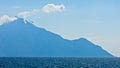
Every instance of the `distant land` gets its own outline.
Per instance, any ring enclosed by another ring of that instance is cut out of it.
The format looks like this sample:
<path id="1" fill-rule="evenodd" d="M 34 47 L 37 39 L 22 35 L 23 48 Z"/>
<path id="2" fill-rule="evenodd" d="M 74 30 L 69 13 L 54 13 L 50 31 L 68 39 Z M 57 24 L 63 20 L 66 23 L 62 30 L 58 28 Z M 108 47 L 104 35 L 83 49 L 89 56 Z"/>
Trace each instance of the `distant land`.
<path id="1" fill-rule="evenodd" d="M 88 40 L 84 38 L 82 38 L 75 40 L 69 40 L 65 39 L 60 36 L 56 34 L 46 30 L 47 29 L 37 27 L 33 24 L 30 22 L 26 21 L 26 24 L 24 20 L 25 19 L 19 18 L 18 19 L 12 22 L 7 23 L 1 26 L 0 27 L 0 57 L 113 57 L 113 55 L 112 55 L 105 50 L 103 49 L 99 46 L 94 44 Z"/>

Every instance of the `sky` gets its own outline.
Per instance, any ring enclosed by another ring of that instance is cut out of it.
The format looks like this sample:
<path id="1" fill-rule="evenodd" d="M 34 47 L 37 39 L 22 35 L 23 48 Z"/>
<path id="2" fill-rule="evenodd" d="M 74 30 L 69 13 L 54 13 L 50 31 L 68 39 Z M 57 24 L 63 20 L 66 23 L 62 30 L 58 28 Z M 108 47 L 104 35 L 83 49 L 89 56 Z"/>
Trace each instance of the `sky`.
<path id="1" fill-rule="evenodd" d="M 44 28 L 63 37 L 63 38 L 71 40 L 78 39 L 82 37 L 83 37 L 102 47 L 109 52 L 114 55 L 120 57 L 120 34 L 120 11 L 120 0 L 16 0 L 0 0 L 0 25 L 4 24 L 4 23 L 9 21 L 13 21 L 17 19 L 15 16 L 21 17 L 27 20 L 34 22 L 35 25 L 39 27 Z"/>

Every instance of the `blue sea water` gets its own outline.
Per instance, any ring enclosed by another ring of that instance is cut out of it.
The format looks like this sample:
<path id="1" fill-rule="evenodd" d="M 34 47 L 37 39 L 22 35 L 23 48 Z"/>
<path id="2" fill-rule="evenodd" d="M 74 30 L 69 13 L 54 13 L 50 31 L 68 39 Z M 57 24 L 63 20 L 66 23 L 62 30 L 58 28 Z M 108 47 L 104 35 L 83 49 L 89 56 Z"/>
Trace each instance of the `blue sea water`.
<path id="1" fill-rule="evenodd" d="M 70 58 L 64 57 L 66 58 L 62 57 L 1 57 L 0 60 L 0 68 L 120 68 L 120 58 L 72 58 L 68 57 Z"/>

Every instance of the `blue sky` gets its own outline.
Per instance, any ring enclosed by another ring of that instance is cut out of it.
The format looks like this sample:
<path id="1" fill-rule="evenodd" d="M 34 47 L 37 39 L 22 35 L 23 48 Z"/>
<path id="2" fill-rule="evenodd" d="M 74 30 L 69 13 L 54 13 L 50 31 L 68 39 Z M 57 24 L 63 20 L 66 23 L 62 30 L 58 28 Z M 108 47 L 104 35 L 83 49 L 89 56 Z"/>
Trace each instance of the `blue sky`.
<path id="1" fill-rule="evenodd" d="M 69 39 L 71 40 L 81 38 L 79 37 L 84 37 L 96 44 L 101 46 L 106 50 L 116 56 L 120 56 L 120 34 L 120 12 L 120 0 L 18 0 L 20 1 L 12 0 L 0 0 L 0 17 L 1 17 L 5 15 L 11 16 L 11 17 L 19 15 L 22 13 L 27 13 L 26 19 L 34 22 L 37 26 L 42 27 L 50 31 L 60 35 L 64 38 Z M 48 8 L 46 9 L 50 12 L 49 13 L 44 11 L 47 11 L 43 9 L 46 5 Z M 48 9 L 50 5 L 55 8 L 49 9 Z M 35 10 L 37 11 L 34 11 Z"/>

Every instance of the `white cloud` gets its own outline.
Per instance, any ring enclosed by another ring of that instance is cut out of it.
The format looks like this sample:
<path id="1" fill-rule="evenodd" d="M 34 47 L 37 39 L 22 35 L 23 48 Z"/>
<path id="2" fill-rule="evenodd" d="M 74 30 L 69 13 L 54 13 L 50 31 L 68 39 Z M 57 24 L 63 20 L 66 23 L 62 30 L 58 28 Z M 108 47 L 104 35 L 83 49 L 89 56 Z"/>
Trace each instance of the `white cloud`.
<path id="1" fill-rule="evenodd" d="M 24 11 L 17 14 L 18 17 L 23 18 L 25 23 L 26 23 L 27 18 L 39 12 L 39 9 L 34 9 L 31 11 Z"/>
<path id="2" fill-rule="evenodd" d="M 18 13 L 18 15 L 17 16 L 22 18 L 26 20 L 27 18 L 28 17 L 37 13 L 38 12 L 40 11 L 38 9 L 34 9 L 31 11 L 25 11 Z"/>
<path id="3" fill-rule="evenodd" d="M 45 5 L 42 9 L 43 11 L 47 13 L 56 12 L 60 12 L 64 10 L 65 8 L 66 7 L 62 4 L 58 5 L 52 4 L 49 4 Z"/>
<path id="4" fill-rule="evenodd" d="M 26 11 L 18 13 L 18 17 L 24 18 L 25 19 L 32 14 L 30 13 L 32 12 Z"/>
<path id="5" fill-rule="evenodd" d="M 26 21 L 28 16 L 32 15 L 31 14 L 31 12 L 29 11 L 26 11 L 18 13 L 18 15 L 17 16 L 24 19 L 24 22 L 27 23 Z"/>
<path id="6" fill-rule="evenodd" d="M 4 16 L 0 17 L 0 25 L 5 24 L 3 23 L 11 22 L 17 19 L 16 17 L 11 17 L 7 15 L 2 15 Z"/>

